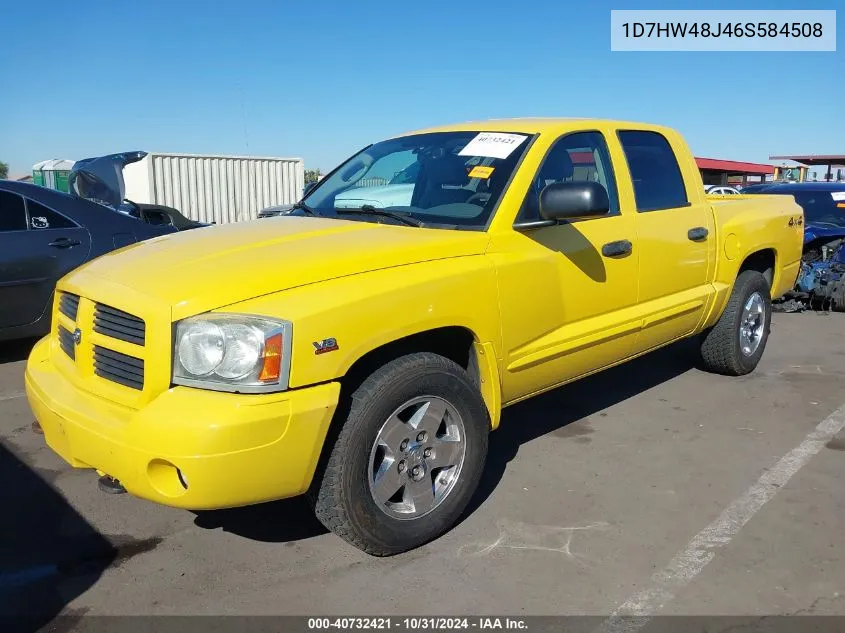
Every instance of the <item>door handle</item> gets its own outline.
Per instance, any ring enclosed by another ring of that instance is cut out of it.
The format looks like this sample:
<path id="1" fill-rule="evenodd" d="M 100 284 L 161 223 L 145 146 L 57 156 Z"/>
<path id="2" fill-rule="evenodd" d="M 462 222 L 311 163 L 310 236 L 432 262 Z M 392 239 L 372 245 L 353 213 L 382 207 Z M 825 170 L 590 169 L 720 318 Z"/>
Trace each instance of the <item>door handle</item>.
<path id="1" fill-rule="evenodd" d="M 706 240 L 709 233 L 708 229 L 704 227 L 696 227 L 688 230 L 688 239 L 692 241 L 701 241 Z"/>
<path id="2" fill-rule="evenodd" d="M 67 248 L 79 245 L 82 243 L 78 240 L 76 240 L 64 237 L 59 237 L 47 245 L 57 248 Z"/>
<path id="3" fill-rule="evenodd" d="M 615 257 L 627 255 L 632 252 L 632 243 L 628 240 L 620 240 L 616 241 L 610 242 L 602 246 L 602 255 L 606 257 Z"/>

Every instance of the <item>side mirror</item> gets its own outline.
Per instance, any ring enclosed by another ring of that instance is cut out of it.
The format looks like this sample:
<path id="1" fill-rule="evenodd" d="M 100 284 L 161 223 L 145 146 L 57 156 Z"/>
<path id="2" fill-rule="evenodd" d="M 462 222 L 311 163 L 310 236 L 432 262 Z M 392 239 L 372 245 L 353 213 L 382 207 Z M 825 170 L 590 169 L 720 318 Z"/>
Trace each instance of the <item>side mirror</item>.
<path id="1" fill-rule="evenodd" d="M 539 198 L 540 214 L 543 219 L 556 221 L 584 219 L 603 216 L 609 213 L 609 201 L 606 189 L 600 183 L 589 181 L 584 182 L 572 182 L 554 183 L 547 186 L 541 191 Z"/>
<path id="2" fill-rule="evenodd" d="M 316 180 L 311 182 L 307 183 L 306 183 L 303 189 L 303 197 L 305 197 L 317 184 Z"/>

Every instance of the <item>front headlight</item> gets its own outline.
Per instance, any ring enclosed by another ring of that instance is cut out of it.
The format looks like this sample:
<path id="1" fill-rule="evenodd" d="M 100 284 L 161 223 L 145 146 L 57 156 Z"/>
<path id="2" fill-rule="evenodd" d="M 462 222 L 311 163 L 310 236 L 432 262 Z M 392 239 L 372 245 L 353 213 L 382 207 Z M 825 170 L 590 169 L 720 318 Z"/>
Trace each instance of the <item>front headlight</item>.
<path id="1" fill-rule="evenodd" d="M 252 393 L 284 390 L 288 387 L 292 324 L 287 321 L 249 315 L 217 313 L 210 313 L 178 321 L 176 328 L 173 359 L 173 384 L 217 390 Z"/>

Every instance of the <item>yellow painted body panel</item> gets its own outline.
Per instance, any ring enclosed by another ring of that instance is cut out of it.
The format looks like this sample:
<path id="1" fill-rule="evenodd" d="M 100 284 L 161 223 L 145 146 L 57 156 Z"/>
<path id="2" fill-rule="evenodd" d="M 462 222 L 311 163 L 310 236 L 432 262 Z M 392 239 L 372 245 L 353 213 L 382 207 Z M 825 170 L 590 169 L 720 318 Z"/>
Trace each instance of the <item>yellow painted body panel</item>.
<path id="1" fill-rule="evenodd" d="M 282 393 L 253 396 L 220 393 L 180 387 L 165 390 L 140 411 L 112 403 L 75 388 L 50 361 L 49 343 L 45 338 L 31 351 L 25 378 L 27 396 L 51 448 L 75 467 L 94 467 L 119 479 L 130 493 L 159 503 L 193 509 L 231 507 L 303 494 L 311 481 L 319 452 L 337 403 L 340 387 L 337 382 Z M 187 489 L 179 483 L 178 467 L 188 485 Z"/>
<path id="2" fill-rule="evenodd" d="M 771 296 L 779 297 L 793 288 L 799 272 L 803 245 L 803 209 L 789 196 L 761 195 L 732 195 L 713 200 L 712 204 L 719 243 L 723 243 L 722 236 L 732 236 L 728 244 L 728 254 L 723 246 L 717 250 L 717 262 L 713 284 L 717 291 L 706 317 L 704 327 L 712 326 L 718 319 L 728 299 L 733 282 L 739 272 L 742 262 L 753 253 L 768 249 L 775 253 Z M 794 221 L 790 227 L 790 220 Z"/>
<path id="3" fill-rule="evenodd" d="M 576 225 L 548 227 L 525 233 L 512 232 L 495 236 L 489 256 L 495 264 L 499 278 L 499 307 L 503 337 L 502 365 L 503 399 L 507 402 L 586 373 L 596 364 L 604 364 L 629 353 L 640 327 L 637 315 L 632 313 L 629 320 L 619 316 L 636 304 L 636 280 L 637 260 L 636 256 L 615 260 L 604 260 L 590 244 L 603 243 L 631 235 L 633 220 L 623 215 L 596 222 L 583 222 Z"/>
<path id="4" fill-rule="evenodd" d="M 488 237 L 480 233 L 441 230 L 409 231 L 408 227 L 309 217 L 277 217 L 257 221 L 220 225 L 158 237 L 101 257 L 82 267 L 86 273 L 124 286 L 162 301 L 171 306 L 175 320 L 250 298 L 265 295 L 336 278 L 416 263 L 483 253 Z"/>
<path id="5" fill-rule="evenodd" d="M 500 347 L 500 332 L 496 301 L 497 294 L 495 269 L 487 257 L 479 255 L 407 265 L 397 270 L 378 270 L 363 276 L 344 276 L 318 284 L 308 285 L 223 307 L 223 311 L 284 316 L 294 323 L 290 386 L 296 388 L 342 377 L 356 360 L 379 347 L 413 334 L 448 326 L 462 327 L 472 333 L 476 341 Z M 315 356 L 312 343 L 329 337 L 337 339 L 339 351 Z M 483 233 L 475 233 L 477 238 L 487 238 Z"/>
<path id="6" fill-rule="evenodd" d="M 791 288 L 797 274 L 802 244 L 801 226 L 788 226 L 802 211 L 790 198 L 779 196 L 734 196 L 726 200 L 705 196 L 694 160 L 682 138 L 671 129 L 636 123 L 581 119 L 525 119 L 462 124 L 424 131 L 485 130 L 531 134 L 532 139 L 486 231 L 454 231 L 310 217 L 282 217 L 188 231 L 150 240 L 98 258 L 61 279 L 57 289 L 81 296 L 76 322 L 60 314 L 56 298 L 52 333 L 35 347 L 27 365 L 26 392 L 50 446 L 74 466 L 93 468 L 119 478 L 131 493 L 164 504 L 195 508 L 228 507 L 299 494 L 310 484 L 348 370 L 368 353 L 412 335 L 446 327 L 463 329 L 473 339 L 471 365 L 495 430 L 502 407 L 621 362 L 713 325 L 720 316 L 739 269 L 748 256 L 765 248 L 774 252 L 773 297 Z M 173 325 L 181 319 L 213 310 L 256 314 L 285 319 L 293 323 L 289 390 L 274 394 L 246 395 L 171 386 Z M 599 131 L 605 136 L 618 190 L 620 215 L 532 229 L 514 229 L 515 219 L 539 165 L 556 138 L 577 131 Z M 682 208 L 638 214 L 631 180 L 617 130 L 653 130 L 666 136 L 678 157 L 690 204 Z M 92 359 L 95 345 L 144 360 L 144 387 L 133 389 L 97 376 Z M 145 320 L 145 345 L 136 345 L 92 331 L 97 301 Z M 73 361 L 59 346 L 57 328 L 84 331 Z M 601 245 L 624 238 L 634 243 L 631 256 L 603 258 Z M 313 343 L 336 338 L 338 350 L 315 356 Z M 686 231 L 699 226 L 709 229 L 707 241 L 690 242 Z"/>

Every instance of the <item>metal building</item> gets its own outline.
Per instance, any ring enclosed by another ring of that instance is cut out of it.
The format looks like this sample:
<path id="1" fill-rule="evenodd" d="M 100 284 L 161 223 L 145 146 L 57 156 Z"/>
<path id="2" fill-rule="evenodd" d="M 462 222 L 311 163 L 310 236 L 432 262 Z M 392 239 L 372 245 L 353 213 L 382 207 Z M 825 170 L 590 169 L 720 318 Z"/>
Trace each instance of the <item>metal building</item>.
<path id="1" fill-rule="evenodd" d="M 140 161 L 128 165 L 122 170 L 126 187 L 126 198 L 135 202 L 161 204 L 175 208 L 191 219 L 220 224 L 256 219 L 259 211 L 268 206 L 294 203 L 300 198 L 304 183 L 304 164 L 301 158 L 279 158 L 161 153 L 151 152 Z"/>

